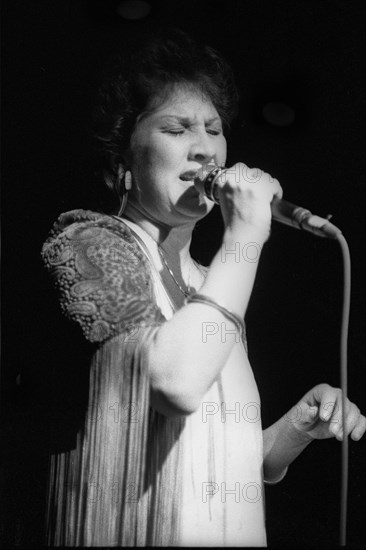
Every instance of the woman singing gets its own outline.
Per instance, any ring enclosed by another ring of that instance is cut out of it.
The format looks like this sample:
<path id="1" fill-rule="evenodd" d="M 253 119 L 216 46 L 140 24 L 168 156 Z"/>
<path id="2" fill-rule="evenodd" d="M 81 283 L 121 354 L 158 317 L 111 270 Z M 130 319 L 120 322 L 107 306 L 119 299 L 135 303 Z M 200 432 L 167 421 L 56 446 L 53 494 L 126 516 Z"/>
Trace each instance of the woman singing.
<path id="1" fill-rule="evenodd" d="M 216 184 L 224 225 L 221 246 L 207 269 L 191 258 L 190 243 L 196 223 L 209 214 L 215 204 L 204 195 L 199 174 L 208 165 L 225 166 L 227 131 L 236 111 L 238 97 L 230 68 L 216 51 L 196 44 L 183 33 L 174 32 L 116 60 L 102 88 L 96 118 L 97 135 L 105 161 L 105 181 L 117 196 L 114 213 L 74 210 L 60 215 L 43 247 L 43 260 L 57 283 L 63 313 L 81 326 L 85 338 L 93 345 L 88 409 L 74 449 L 51 456 L 49 481 L 47 538 L 50 545 L 76 546 L 266 546 L 264 483 L 278 483 L 285 475 L 289 464 L 315 439 L 351 437 L 358 441 L 365 431 L 366 419 L 350 401 L 342 412 L 340 391 L 323 383 L 310 390 L 284 417 L 262 432 L 259 393 L 247 353 L 244 319 L 259 262 L 248 261 L 244 252 L 251 242 L 260 250 L 270 235 L 272 198 L 283 195 L 279 182 L 266 173 L 255 171 L 240 162 L 223 172 Z M 347 434 L 342 433 L 342 413 L 346 414 Z M 231 253 L 238 248 L 241 255 Z"/>

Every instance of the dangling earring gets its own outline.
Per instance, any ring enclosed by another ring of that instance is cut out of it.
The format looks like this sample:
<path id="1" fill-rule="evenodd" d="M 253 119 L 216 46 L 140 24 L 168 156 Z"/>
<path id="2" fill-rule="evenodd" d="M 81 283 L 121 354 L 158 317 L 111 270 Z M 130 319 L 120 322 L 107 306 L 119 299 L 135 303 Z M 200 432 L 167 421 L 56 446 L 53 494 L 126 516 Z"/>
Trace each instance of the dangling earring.
<path id="1" fill-rule="evenodd" d="M 119 190 L 122 186 L 122 179 L 124 184 L 124 188 L 120 208 L 117 216 L 122 216 L 127 204 L 128 196 L 128 192 L 132 187 L 132 173 L 128 170 L 124 171 L 122 165 L 119 165 L 118 170 Z"/>
<path id="2" fill-rule="evenodd" d="M 124 184 L 125 182 L 125 188 L 127 192 L 131 190 L 132 186 L 132 174 L 130 170 L 126 170 L 125 175 L 125 179 Z"/>

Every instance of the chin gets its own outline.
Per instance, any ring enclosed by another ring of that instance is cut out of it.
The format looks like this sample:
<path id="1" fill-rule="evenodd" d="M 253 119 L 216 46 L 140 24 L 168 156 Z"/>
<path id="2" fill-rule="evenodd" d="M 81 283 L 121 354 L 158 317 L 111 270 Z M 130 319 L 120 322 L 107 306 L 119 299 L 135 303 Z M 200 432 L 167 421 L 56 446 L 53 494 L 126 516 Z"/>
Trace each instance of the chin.
<path id="1" fill-rule="evenodd" d="M 204 199 L 200 201 L 191 201 L 190 205 L 186 200 L 185 204 L 177 205 L 176 210 L 179 214 L 184 216 L 185 218 L 189 218 L 197 221 L 203 218 L 208 215 L 211 211 L 214 205 L 215 204 L 208 200 Z"/>

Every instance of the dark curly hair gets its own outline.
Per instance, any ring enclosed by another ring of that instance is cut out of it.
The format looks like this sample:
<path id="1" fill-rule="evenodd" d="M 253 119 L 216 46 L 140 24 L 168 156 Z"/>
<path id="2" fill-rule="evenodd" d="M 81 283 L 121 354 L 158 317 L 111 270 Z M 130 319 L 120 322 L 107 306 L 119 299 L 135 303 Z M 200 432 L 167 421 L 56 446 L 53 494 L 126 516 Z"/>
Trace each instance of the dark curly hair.
<path id="1" fill-rule="evenodd" d="M 222 120 L 224 132 L 228 130 L 237 110 L 239 96 L 231 69 L 223 57 L 211 47 L 200 45 L 183 31 L 171 29 L 145 42 L 135 51 L 113 56 L 107 67 L 103 83 L 99 90 L 98 103 L 94 113 L 94 136 L 97 140 L 98 148 L 104 159 L 104 178 L 108 186 L 120 199 L 119 181 L 117 174 L 118 164 L 123 164 L 121 152 L 127 149 L 137 116 L 144 110 L 150 98 L 167 90 L 169 85 L 180 84 L 193 85 L 201 90 L 204 96 L 211 100 Z"/>

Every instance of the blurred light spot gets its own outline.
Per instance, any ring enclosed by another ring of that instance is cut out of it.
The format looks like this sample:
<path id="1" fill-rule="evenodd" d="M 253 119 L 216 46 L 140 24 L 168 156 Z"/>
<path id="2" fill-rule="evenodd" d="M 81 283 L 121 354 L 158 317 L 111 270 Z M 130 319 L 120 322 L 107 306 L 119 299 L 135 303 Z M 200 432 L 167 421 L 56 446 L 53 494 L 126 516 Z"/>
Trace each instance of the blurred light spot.
<path id="1" fill-rule="evenodd" d="M 288 105 L 284 103 L 276 102 L 270 102 L 265 104 L 262 110 L 263 118 L 269 123 L 273 125 L 282 127 L 289 126 L 294 122 L 295 117 L 295 113 L 293 108 Z"/>
<path id="2" fill-rule="evenodd" d="M 126 19 L 133 20 L 141 19 L 147 16 L 150 12 L 151 8 L 148 2 L 141 0 L 124 0 L 119 3 L 116 9 L 117 13 L 122 17 Z"/>

